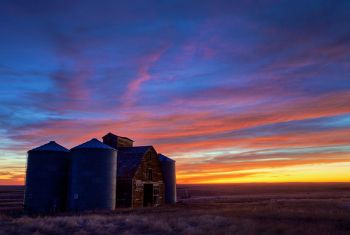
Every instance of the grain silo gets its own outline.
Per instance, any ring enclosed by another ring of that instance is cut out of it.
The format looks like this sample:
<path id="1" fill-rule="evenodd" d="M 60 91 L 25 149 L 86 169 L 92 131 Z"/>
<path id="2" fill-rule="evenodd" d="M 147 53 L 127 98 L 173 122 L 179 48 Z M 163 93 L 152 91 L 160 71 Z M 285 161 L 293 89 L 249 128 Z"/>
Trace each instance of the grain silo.
<path id="1" fill-rule="evenodd" d="M 70 154 L 68 150 L 55 142 L 52 141 L 46 144 L 28 151 L 25 192 L 24 206 L 27 211 L 37 213 L 44 213 L 62 211 L 66 208 L 67 201 L 68 179 L 69 158 Z"/>
<path id="2" fill-rule="evenodd" d="M 71 149 L 71 167 L 69 201 L 69 208 L 73 211 L 78 211 L 100 209 L 106 209 L 111 210 L 115 209 L 116 193 L 116 186 L 117 152 L 115 149 L 102 143 L 96 139 L 93 139 Z"/>
<path id="3" fill-rule="evenodd" d="M 163 176 L 164 180 L 165 190 L 165 202 L 171 204 L 176 203 L 176 176 L 175 161 L 161 154 L 158 154 L 161 163 Z"/>

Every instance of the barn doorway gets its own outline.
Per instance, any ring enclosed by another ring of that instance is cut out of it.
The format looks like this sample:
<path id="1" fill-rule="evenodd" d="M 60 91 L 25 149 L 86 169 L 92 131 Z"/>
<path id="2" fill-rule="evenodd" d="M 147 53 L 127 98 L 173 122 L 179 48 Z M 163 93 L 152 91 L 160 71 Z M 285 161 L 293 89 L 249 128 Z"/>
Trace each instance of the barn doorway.
<path id="1" fill-rule="evenodd" d="M 153 184 L 144 184 L 144 195 L 143 206 L 145 207 L 154 205 L 153 204 Z"/>

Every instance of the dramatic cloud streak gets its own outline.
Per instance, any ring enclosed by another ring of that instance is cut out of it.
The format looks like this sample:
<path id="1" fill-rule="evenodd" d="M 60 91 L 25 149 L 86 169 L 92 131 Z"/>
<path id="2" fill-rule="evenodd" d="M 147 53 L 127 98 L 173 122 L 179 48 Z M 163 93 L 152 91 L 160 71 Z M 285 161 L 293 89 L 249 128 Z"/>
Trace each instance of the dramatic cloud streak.
<path id="1" fill-rule="evenodd" d="M 4 1 L 0 3 L 0 23 L 3 35 L 0 39 L 0 184 L 22 184 L 27 150 L 53 139 L 69 148 L 93 137 L 99 138 L 109 131 L 134 138 L 136 145 L 154 144 L 158 151 L 177 159 L 177 178 L 180 183 L 264 182 L 273 181 L 350 181 L 350 169 L 350 33 L 347 27 L 350 23 L 350 3 L 346 1 L 319 1 L 313 4 L 287 1 L 215 1 L 182 1 L 170 2 L 158 0 L 125 2 L 105 1 L 99 2 L 73 1 L 69 3 L 36 0 L 32 1 Z"/>

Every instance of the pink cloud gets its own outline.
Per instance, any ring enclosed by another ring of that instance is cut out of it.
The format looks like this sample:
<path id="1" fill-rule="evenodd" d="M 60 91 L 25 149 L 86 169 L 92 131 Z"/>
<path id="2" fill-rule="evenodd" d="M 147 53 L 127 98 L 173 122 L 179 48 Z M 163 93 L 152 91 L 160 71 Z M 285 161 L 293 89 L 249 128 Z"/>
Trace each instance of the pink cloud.
<path id="1" fill-rule="evenodd" d="M 151 79 L 152 79 L 152 77 L 149 70 L 150 70 L 153 65 L 159 61 L 161 57 L 166 51 L 169 47 L 169 45 L 166 45 L 141 58 L 139 62 L 139 67 L 138 71 L 137 78 L 132 81 L 128 84 L 127 89 L 122 99 L 124 102 L 124 107 L 128 107 L 132 106 L 135 102 L 137 98 L 137 94 L 140 90 L 142 84 Z"/>

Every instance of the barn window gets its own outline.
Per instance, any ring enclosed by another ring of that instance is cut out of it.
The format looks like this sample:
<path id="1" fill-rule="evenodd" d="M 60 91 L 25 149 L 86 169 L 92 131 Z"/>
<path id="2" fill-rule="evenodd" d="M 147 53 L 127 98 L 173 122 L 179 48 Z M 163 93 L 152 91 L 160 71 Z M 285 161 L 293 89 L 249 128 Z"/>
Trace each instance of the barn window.
<path id="1" fill-rule="evenodd" d="M 152 159 L 152 157 L 151 153 L 147 153 L 149 154 L 147 156 L 149 161 L 153 160 Z"/>
<path id="2" fill-rule="evenodd" d="M 152 169 L 148 169 L 148 175 L 147 173 L 148 177 L 148 180 L 151 181 L 153 180 L 153 174 Z"/>
<path id="3" fill-rule="evenodd" d="M 159 191 L 158 187 L 154 187 L 153 194 L 153 203 L 155 204 L 159 204 Z"/>
<path id="4" fill-rule="evenodd" d="M 159 189 L 156 187 L 154 187 L 153 195 L 154 194 L 156 196 L 160 195 L 159 194 Z"/>

